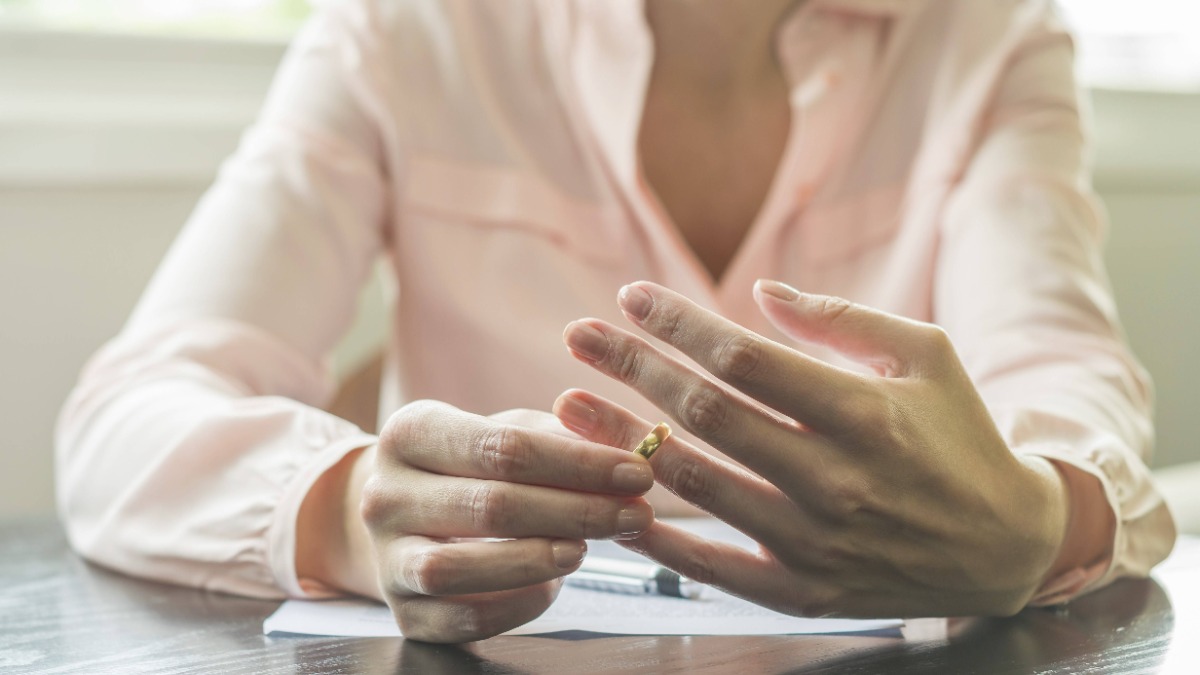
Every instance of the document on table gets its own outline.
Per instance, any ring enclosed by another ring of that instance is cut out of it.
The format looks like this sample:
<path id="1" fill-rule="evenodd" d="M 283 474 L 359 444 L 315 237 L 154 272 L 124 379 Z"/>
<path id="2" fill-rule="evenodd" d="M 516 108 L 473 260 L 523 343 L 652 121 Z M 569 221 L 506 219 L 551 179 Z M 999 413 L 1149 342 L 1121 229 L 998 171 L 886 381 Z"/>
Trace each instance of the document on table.
<path id="1" fill-rule="evenodd" d="M 862 620 L 797 618 L 772 611 L 709 587 L 700 599 L 692 600 L 654 595 L 627 595 L 564 585 L 555 603 L 540 617 L 511 631 L 505 635 L 532 635 L 571 631 L 632 635 L 766 635 L 846 633 L 898 629 L 904 622 L 897 619 Z M 362 600 L 292 601 L 286 602 L 264 622 L 264 635 L 293 634 L 366 637 L 398 637 L 402 635 L 386 606 Z M 674 524 L 711 539 L 735 544 L 753 550 L 757 544 L 739 532 L 714 519 L 668 519 Z M 589 555 L 638 560 L 642 558 L 612 542 L 589 542 Z"/>

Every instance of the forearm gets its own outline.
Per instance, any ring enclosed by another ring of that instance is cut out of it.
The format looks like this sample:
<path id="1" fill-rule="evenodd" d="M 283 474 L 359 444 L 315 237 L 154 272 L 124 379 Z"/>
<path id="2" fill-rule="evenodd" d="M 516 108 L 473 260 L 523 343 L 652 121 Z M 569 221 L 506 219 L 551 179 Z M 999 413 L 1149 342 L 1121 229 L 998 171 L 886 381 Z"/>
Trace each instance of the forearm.
<path id="1" fill-rule="evenodd" d="M 57 483 L 64 524 L 73 547 L 84 557 L 126 573 L 176 584 L 257 597 L 274 597 L 302 593 L 295 584 L 293 528 L 301 502 L 313 480 L 352 449 L 370 444 L 374 439 L 342 420 L 297 401 L 251 392 L 236 367 L 252 362 L 268 373 L 288 371 L 295 391 L 319 388 L 318 378 L 299 383 L 307 374 L 278 344 L 225 322 L 123 336 L 95 358 L 66 404 L 57 429 Z M 187 358 L 163 353 L 172 348 L 186 353 Z"/>

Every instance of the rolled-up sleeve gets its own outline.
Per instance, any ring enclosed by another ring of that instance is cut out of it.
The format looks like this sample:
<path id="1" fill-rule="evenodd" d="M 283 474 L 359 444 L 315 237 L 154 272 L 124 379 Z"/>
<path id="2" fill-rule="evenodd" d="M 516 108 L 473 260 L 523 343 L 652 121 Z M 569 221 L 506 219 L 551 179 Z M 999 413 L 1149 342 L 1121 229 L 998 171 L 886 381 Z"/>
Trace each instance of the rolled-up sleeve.
<path id="1" fill-rule="evenodd" d="M 1079 94 L 1074 80 L 1072 43 L 1049 12 L 1021 37 L 1005 64 L 965 171 L 945 211 L 935 290 L 935 319 L 947 329 L 1011 449 L 1075 467 L 1099 480 L 1113 513 L 1117 527 L 1107 555 L 1089 567 L 1049 580 L 1034 603 L 1059 602 L 1123 576 L 1143 576 L 1170 552 L 1175 538 L 1174 523 L 1146 468 L 1153 442 L 1151 382 L 1126 345 L 1103 264 L 1104 212 L 1091 191 Z"/>
<path id="2" fill-rule="evenodd" d="M 330 3 L 305 29 L 284 60 L 263 112 L 177 239 L 123 331 L 91 359 L 61 412 L 56 437 L 58 507 L 73 547 L 91 560 L 132 574 L 178 584 L 259 597 L 302 596 L 316 590 L 295 577 L 295 520 L 305 495 L 320 474 L 352 450 L 374 443 L 374 436 L 320 409 L 334 391 L 328 356 L 353 317 L 357 295 L 383 245 L 388 187 L 381 144 L 370 110 L 370 19 L 364 2 Z"/>

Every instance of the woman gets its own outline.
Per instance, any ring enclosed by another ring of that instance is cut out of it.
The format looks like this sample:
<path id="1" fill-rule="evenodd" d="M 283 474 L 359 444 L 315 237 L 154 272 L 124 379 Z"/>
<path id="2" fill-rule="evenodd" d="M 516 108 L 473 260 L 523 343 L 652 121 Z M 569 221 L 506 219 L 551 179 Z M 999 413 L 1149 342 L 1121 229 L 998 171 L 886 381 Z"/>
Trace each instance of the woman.
<path id="1" fill-rule="evenodd" d="M 290 51 L 263 114 L 181 235 L 123 332 L 92 361 L 64 411 L 59 432 L 60 501 L 74 547 L 94 560 L 141 576 L 267 598 L 355 593 L 388 601 L 406 636 L 457 642 L 491 636 L 538 616 L 594 538 L 615 538 L 691 576 L 785 612 L 816 615 L 1005 615 L 1029 604 L 1059 603 L 1123 575 L 1143 575 L 1172 548 L 1174 526 L 1143 464 L 1151 445 L 1148 381 L 1124 345 L 1099 257 L 1102 217 L 1088 188 L 1070 43 L 1045 0 L 988 4 L 949 0 L 648 0 L 644 1 L 343 0 L 325 6 Z M 325 359 L 350 320 L 357 290 L 380 253 L 390 260 L 398 286 L 381 409 L 390 415 L 377 437 L 321 410 L 333 388 Z M 737 526 L 763 544 L 756 555 L 701 541 L 653 519 L 699 507 Z M 626 451 L 663 413 L 684 427 L 648 464 Z"/>

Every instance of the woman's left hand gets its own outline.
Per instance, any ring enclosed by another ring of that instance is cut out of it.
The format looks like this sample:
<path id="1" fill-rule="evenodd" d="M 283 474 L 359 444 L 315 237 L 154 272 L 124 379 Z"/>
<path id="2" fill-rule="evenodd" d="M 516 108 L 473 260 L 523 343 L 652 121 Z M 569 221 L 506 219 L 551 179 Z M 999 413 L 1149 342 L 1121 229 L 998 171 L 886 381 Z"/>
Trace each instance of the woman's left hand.
<path id="1" fill-rule="evenodd" d="M 684 575 L 784 613 L 809 616 L 945 616 L 1014 614 L 1028 603 L 1054 561 L 1066 529 L 1067 495 L 1056 469 L 1045 459 L 1015 456 L 1004 442 L 942 329 L 829 297 L 802 294 L 782 284 L 764 281 L 755 286 L 755 299 L 772 323 L 795 340 L 824 344 L 876 371 L 874 377 L 841 369 L 759 336 L 662 287 L 643 281 L 623 288 L 618 300 L 627 318 L 653 336 L 679 349 L 709 374 L 669 356 L 637 336 L 597 319 L 570 323 L 564 337 L 574 356 L 638 391 L 690 432 L 746 468 L 718 459 L 673 436 L 653 457 L 656 478 L 679 496 L 732 525 L 762 544 L 758 553 L 708 541 L 658 521 L 641 537 L 623 543 Z M 566 426 L 588 439 L 627 448 L 635 446 L 652 424 L 588 392 L 572 390 L 560 397 L 554 409 Z"/>

